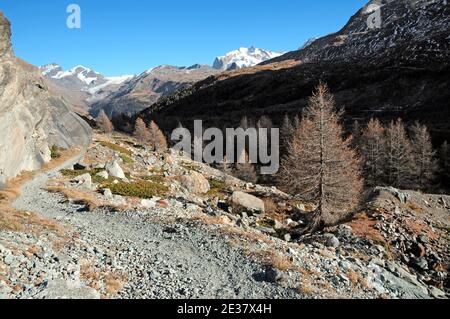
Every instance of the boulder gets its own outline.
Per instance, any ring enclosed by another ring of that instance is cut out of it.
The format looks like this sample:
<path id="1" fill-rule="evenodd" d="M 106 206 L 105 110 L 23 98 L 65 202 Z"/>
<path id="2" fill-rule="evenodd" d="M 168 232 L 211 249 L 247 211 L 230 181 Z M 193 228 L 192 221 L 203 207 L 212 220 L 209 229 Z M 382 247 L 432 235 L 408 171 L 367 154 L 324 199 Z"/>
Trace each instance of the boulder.
<path id="1" fill-rule="evenodd" d="M 141 207 L 145 208 L 146 209 L 152 209 L 156 207 L 157 203 L 157 201 L 150 199 L 142 199 L 141 202 Z"/>
<path id="2" fill-rule="evenodd" d="M 111 200 L 114 198 L 114 197 L 110 189 L 107 188 L 103 190 L 103 194 L 106 199 Z"/>
<path id="3" fill-rule="evenodd" d="M 90 174 L 88 173 L 81 175 L 74 178 L 73 181 L 78 183 L 80 185 L 88 189 L 92 189 L 92 179 Z"/>
<path id="4" fill-rule="evenodd" d="M 265 208 L 264 201 L 252 195 L 243 192 L 237 191 L 235 191 L 232 195 L 231 200 L 231 204 L 234 210 L 242 211 L 255 212 L 263 213 L 265 212 Z"/>
<path id="5" fill-rule="evenodd" d="M 328 247 L 336 248 L 339 247 L 340 243 L 340 242 L 338 238 L 332 234 L 326 234 L 325 237 L 325 246 Z"/>
<path id="6" fill-rule="evenodd" d="M 125 179 L 126 177 L 122 169 L 118 163 L 117 161 L 111 161 L 113 162 L 109 162 L 106 166 L 106 169 L 109 175 L 120 179 Z"/>
<path id="7" fill-rule="evenodd" d="M 386 192 L 394 196 L 399 199 L 399 200 L 402 204 L 406 204 L 411 198 L 411 196 L 393 187 L 376 187 L 374 191 L 379 193 L 384 192 Z"/>
<path id="8" fill-rule="evenodd" d="M 88 166 L 88 165 L 82 162 L 77 162 L 79 163 L 74 164 L 73 169 L 76 170 L 86 170 Z"/>
<path id="9" fill-rule="evenodd" d="M 187 175 L 183 175 L 181 178 L 181 183 L 182 185 L 188 192 L 196 194 L 203 194 L 207 193 L 210 189 L 210 185 L 208 180 L 201 174 L 197 172 L 192 171 Z"/>
<path id="10" fill-rule="evenodd" d="M 109 175 L 107 171 L 102 171 L 97 174 L 95 175 L 106 180 L 109 178 Z"/>

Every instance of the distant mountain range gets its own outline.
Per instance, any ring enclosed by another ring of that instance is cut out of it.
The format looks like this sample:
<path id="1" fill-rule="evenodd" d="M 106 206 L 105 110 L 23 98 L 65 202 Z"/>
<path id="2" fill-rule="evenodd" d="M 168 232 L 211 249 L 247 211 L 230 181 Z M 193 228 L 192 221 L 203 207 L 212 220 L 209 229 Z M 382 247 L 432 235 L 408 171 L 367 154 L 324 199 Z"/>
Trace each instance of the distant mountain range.
<path id="1" fill-rule="evenodd" d="M 131 116 L 141 111 L 156 102 L 160 97 L 168 95 L 179 89 L 185 88 L 193 84 L 210 76 L 219 72 L 208 65 L 197 65 L 199 64 L 188 67 L 180 67 L 165 65 L 150 69 L 136 76 L 125 82 L 116 90 L 112 92 L 105 98 L 91 105 L 90 110 L 91 115 L 97 116 L 100 110 L 104 110 L 108 116 L 112 118 L 117 115 L 123 114 Z"/>
<path id="2" fill-rule="evenodd" d="M 88 113 L 96 117 L 102 108 L 110 117 L 122 114 L 131 116 L 141 111 L 157 101 L 162 96 L 168 95 L 179 89 L 187 87 L 210 76 L 225 71 L 236 70 L 253 66 L 272 58 L 278 57 L 282 54 L 253 47 L 251 48 L 241 48 L 215 59 L 213 66 L 196 64 L 189 67 L 183 67 L 164 65 L 145 71 L 138 75 L 128 75 L 113 77 L 107 77 L 87 67 L 80 65 L 66 71 L 57 64 L 51 64 L 40 67 L 42 74 L 47 80 L 50 86 L 73 105 L 77 112 L 84 115 Z"/>

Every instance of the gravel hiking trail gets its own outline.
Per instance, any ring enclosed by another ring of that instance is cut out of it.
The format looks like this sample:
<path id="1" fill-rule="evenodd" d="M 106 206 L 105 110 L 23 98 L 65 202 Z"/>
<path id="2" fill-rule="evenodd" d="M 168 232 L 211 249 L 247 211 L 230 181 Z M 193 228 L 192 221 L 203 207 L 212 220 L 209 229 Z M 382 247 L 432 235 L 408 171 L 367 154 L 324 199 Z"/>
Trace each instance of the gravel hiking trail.
<path id="1" fill-rule="evenodd" d="M 63 249 L 64 258 L 81 259 L 87 247 L 89 253 L 94 255 L 110 270 L 120 270 L 126 274 L 125 284 L 115 297 L 120 298 L 181 298 L 228 298 L 232 299 L 241 298 L 252 299 L 263 298 L 300 298 L 295 289 L 289 288 L 259 280 L 264 270 L 263 266 L 245 256 L 242 250 L 229 244 L 227 240 L 213 230 L 180 221 L 170 224 L 150 221 L 141 214 L 125 213 L 116 213 L 105 210 L 97 210 L 93 212 L 85 212 L 77 205 L 68 203 L 61 195 L 47 192 L 45 188 L 48 179 L 58 175 L 59 170 L 69 167 L 80 160 L 83 155 L 79 155 L 53 170 L 39 175 L 24 185 L 20 197 L 13 203 L 16 209 L 31 211 L 73 227 L 80 235 L 79 241 L 83 242 L 82 249 L 77 245 Z M 159 212 L 155 208 L 155 214 L 164 214 Z M 181 208 L 167 208 L 175 210 Z"/>

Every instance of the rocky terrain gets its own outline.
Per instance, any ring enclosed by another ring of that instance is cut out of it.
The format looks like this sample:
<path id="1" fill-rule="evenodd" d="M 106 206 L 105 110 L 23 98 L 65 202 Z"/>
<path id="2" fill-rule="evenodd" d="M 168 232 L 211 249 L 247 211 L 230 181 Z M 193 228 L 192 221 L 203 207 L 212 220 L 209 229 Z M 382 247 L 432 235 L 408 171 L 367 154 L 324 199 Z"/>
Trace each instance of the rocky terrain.
<path id="1" fill-rule="evenodd" d="M 88 145 L 91 137 L 91 129 L 84 121 L 71 111 L 69 105 L 52 92 L 45 82 L 38 69 L 15 57 L 12 49 L 10 40 L 11 34 L 9 21 L 0 12 L 0 128 L 2 135 L 0 142 L 0 186 L 9 178 L 14 177 L 23 170 L 36 170 L 51 159 L 51 149 L 55 147 L 68 148 L 78 145 Z"/>
<path id="2" fill-rule="evenodd" d="M 419 120 L 430 128 L 437 143 L 450 139 L 450 115 L 448 106 L 450 87 L 449 55 L 450 49 L 450 10 L 447 1 L 419 1 L 400 0 L 386 2 L 382 9 L 383 22 L 380 29 L 370 29 L 366 23 L 369 16 L 362 8 L 340 32 L 318 39 L 301 50 L 289 53 L 254 67 L 212 77 L 162 99 L 140 114 L 148 119 L 156 119 L 165 129 L 172 130 L 180 121 L 190 123 L 194 119 L 203 119 L 208 126 L 229 125 L 236 127 L 242 117 L 256 118 L 266 114 L 277 124 L 281 124 L 284 114 L 298 115 L 306 105 L 311 92 L 320 80 L 327 83 L 336 99 L 337 105 L 345 108 L 346 122 L 349 126 L 355 119 L 365 122 L 373 116 L 385 122 L 400 117 L 409 122 Z"/>
<path id="3" fill-rule="evenodd" d="M 366 208 L 351 222 L 305 238 L 299 238 L 297 233 L 312 207 L 274 188 L 246 183 L 175 153 L 153 153 L 129 137 L 116 134 L 112 137 L 97 135 L 86 152 L 74 157 L 55 168 L 23 184 L 20 195 L 13 204 L 19 217 L 29 221 L 24 228 L 15 231 L 13 223 L 0 222 L 0 296 L 4 298 L 446 298 L 449 291 L 448 269 L 449 265 L 449 229 L 450 197 L 405 192 L 390 188 L 378 188 L 368 193 Z"/>

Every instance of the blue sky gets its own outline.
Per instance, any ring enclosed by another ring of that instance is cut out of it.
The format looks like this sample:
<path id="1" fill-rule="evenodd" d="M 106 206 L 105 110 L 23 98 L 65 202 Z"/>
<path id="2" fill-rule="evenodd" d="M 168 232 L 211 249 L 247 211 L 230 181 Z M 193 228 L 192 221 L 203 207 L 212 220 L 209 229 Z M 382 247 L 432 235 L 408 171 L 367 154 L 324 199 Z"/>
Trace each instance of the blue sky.
<path id="1" fill-rule="evenodd" d="M 316 0 L 228 0 L 224 1 L 188 0 L 157 1 L 151 0 L 0 0 L 0 8 L 12 22 L 14 48 L 16 55 L 33 64 L 40 65 L 55 62 L 67 69 L 79 64 L 91 67 L 98 71 L 107 75 L 136 74 L 160 64 L 191 65 L 196 63 L 211 64 L 215 57 L 243 46 L 248 47 L 253 46 L 276 51 L 287 51 L 296 49 L 311 37 L 317 37 L 339 30 L 357 10 L 365 4 L 367 0 Z M 66 25 L 67 16 L 66 9 L 70 3 L 77 3 L 81 8 L 81 29 L 69 29 Z"/>

